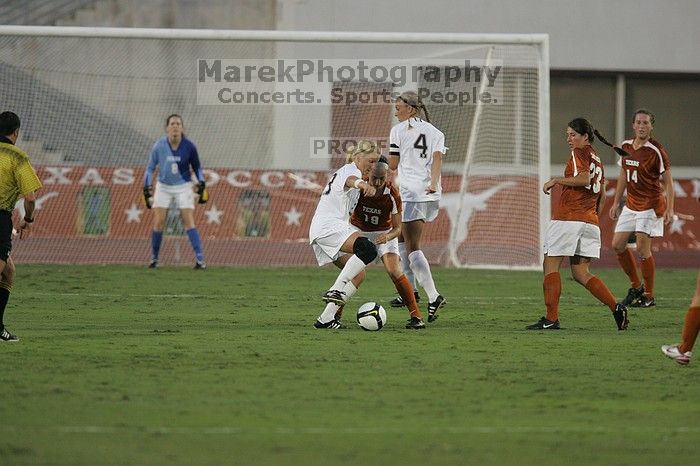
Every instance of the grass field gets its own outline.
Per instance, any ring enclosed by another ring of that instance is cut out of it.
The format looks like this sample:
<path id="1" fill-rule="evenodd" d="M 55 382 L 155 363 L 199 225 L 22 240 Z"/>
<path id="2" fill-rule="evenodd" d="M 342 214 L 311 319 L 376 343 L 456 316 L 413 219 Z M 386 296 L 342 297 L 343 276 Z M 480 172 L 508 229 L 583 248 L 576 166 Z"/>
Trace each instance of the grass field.
<path id="1" fill-rule="evenodd" d="M 659 345 L 679 341 L 682 322 L 694 288 L 696 270 L 664 270 L 657 274 L 657 308 L 630 311 L 630 330 L 619 333 L 609 312 L 563 272 L 562 331 L 525 331 L 523 327 L 543 315 L 540 272 L 434 270 L 437 283 L 448 302 L 439 320 L 420 332 L 404 330 L 406 311 L 388 308 L 394 288 L 382 270 L 373 268 L 343 318 L 349 328 L 335 331 L 313 329 L 312 324 L 322 307 L 319 297 L 332 282 L 336 270 L 305 268 L 212 268 L 202 272 L 181 268 L 21 266 L 5 319 L 7 327 L 22 338 L 18 343 L 0 345 L 0 464 L 107 464 L 384 465 L 467 464 L 530 465 L 686 465 L 696 461 L 700 439 L 700 360 L 682 368 L 661 354 Z M 369 300 L 380 300 L 389 312 L 389 325 L 379 332 L 364 332 L 353 324 L 353 309 Z M 597 273 L 620 295 L 627 288 L 621 271 L 600 269 Z"/>

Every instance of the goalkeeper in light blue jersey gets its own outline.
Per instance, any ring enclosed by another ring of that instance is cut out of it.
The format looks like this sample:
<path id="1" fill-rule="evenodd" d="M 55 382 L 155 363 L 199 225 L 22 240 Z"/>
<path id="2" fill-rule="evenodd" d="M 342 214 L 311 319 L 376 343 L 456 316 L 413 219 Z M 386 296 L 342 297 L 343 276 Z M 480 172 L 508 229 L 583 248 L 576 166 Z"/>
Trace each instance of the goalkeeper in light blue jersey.
<path id="1" fill-rule="evenodd" d="M 172 114 L 166 120 L 166 134 L 155 143 L 150 154 L 144 177 L 144 197 L 146 206 L 154 210 L 154 222 L 151 240 L 152 252 L 149 268 L 157 268 L 167 210 L 173 200 L 180 211 L 183 225 L 195 254 L 195 269 L 205 269 L 205 265 L 200 236 L 194 222 L 194 214 L 195 192 L 192 185 L 192 171 L 197 179 L 196 190 L 199 204 L 208 201 L 208 196 L 197 150 L 193 142 L 186 138 L 183 133 L 183 123 L 180 115 Z M 154 192 L 153 187 L 153 178 L 157 167 L 158 177 Z"/>

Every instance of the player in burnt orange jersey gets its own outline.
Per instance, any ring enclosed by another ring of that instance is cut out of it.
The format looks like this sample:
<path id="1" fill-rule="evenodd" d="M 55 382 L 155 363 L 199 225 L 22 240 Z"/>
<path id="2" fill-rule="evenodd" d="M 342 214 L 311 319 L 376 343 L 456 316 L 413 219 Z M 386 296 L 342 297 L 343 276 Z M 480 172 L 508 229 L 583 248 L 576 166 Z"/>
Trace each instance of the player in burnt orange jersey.
<path id="1" fill-rule="evenodd" d="M 401 216 L 402 202 L 398 189 L 387 181 L 389 166 L 383 157 L 375 166 L 369 177 L 369 182 L 376 190 L 376 194 L 372 196 L 365 196 L 361 192 L 349 222 L 361 231 L 363 235 L 376 244 L 378 255 L 401 297 L 409 310 L 410 318 L 405 327 L 411 329 L 420 329 L 425 328 L 417 303 L 412 285 L 401 269 L 399 260 L 398 237 L 401 231 Z"/>
<path id="2" fill-rule="evenodd" d="M 590 258 L 598 258 L 600 253 L 600 234 L 598 219 L 603 207 L 605 197 L 603 164 L 590 144 L 594 141 L 593 126 L 584 118 L 577 118 L 569 122 L 566 132 L 567 142 L 571 150 L 571 156 L 566 165 L 563 177 L 554 177 L 543 185 L 544 194 L 550 194 L 550 190 L 557 185 L 562 186 L 562 194 L 551 221 L 547 233 L 544 248 L 544 261 L 543 265 L 544 281 L 543 285 L 546 314 L 537 322 L 525 328 L 532 330 L 560 329 L 558 302 L 561 294 L 561 280 L 559 270 L 565 257 L 569 257 L 573 278 L 587 289 L 599 300 L 609 307 L 619 330 L 624 330 L 628 327 L 627 310 L 625 306 L 617 302 L 607 286 L 589 271 Z"/>
<path id="3" fill-rule="evenodd" d="M 405 327 L 409 329 L 424 329 L 425 325 L 416 301 L 413 287 L 401 269 L 399 261 L 398 238 L 401 231 L 401 199 L 398 191 L 387 179 L 389 167 L 385 159 L 381 158 L 375 165 L 369 176 L 369 183 L 376 189 L 376 193 L 373 197 L 360 194 L 351 215 L 350 222 L 360 233 L 374 243 L 377 247 L 378 255 L 401 297 L 405 300 L 411 317 Z M 341 306 L 335 314 L 338 321 L 342 311 Z M 364 279 L 364 275 L 357 278 L 360 282 Z M 356 287 L 360 287 L 360 283 L 355 283 Z"/>
<path id="4" fill-rule="evenodd" d="M 623 303 L 630 306 L 650 307 L 655 305 L 654 288 L 655 264 L 651 249 L 652 238 L 663 236 L 664 224 L 672 221 L 674 213 L 674 193 L 668 153 L 660 143 L 651 138 L 654 121 L 654 115 L 646 109 L 640 109 L 635 112 L 632 125 L 635 137 L 622 143 L 621 148 L 629 154 L 621 157 L 621 169 L 615 193 L 614 202 L 609 214 L 613 220 L 617 219 L 612 245 L 617 255 L 619 263 L 631 281 L 631 286 Z M 637 250 L 641 260 L 641 269 L 644 285 L 640 280 L 634 255 L 627 247 L 628 240 L 633 233 L 636 237 Z M 625 205 L 620 213 L 617 206 L 626 189 L 627 196 Z M 665 189 L 659 181 L 663 178 Z"/>

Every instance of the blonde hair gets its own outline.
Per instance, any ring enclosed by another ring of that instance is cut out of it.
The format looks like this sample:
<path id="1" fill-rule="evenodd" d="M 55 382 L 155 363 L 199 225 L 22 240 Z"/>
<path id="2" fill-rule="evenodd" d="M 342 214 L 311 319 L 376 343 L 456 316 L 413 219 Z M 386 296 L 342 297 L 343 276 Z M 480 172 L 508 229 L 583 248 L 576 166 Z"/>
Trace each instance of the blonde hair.
<path id="1" fill-rule="evenodd" d="M 356 146 L 352 146 L 348 148 L 346 155 L 346 163 L 351 163 L 355 161 L 355 157 L 361 154 L 368 154 L 377 153 L 377 145 L 375 142 L 367 140 L 359 140 Z"/>
<path id="2" fill-rule="evenodd" d="M 398 98 L 402 101 L 407 105 L 414 108 L 416 111 L 416 115 L 420 117 L 421 110 L 423 113 L 423 119 L 428 122 L 430 122 L 430 117 L 426 107 L 417 93 L 413 91 L 406 91 L 401 94 Z"/>

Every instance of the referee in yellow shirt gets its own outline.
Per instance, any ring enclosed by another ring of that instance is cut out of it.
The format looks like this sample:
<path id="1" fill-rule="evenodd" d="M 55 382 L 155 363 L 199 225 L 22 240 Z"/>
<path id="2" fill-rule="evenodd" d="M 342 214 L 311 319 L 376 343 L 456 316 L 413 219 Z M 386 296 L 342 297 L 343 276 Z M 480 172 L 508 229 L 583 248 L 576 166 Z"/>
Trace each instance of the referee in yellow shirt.
<path id="1" fill-rule="evenodd" d="M 19 225 L 19 235 L 20 239 L 28 237 L 34 220 L 34 213 L 36 196 L 35 192 L 41 187 L 41 183 L 29 161 L 27 154 L 15 146 L 20 127 L 20 119 L 15 113 L 7 111 L 0 113 L 0 342 L 10 342 L 19 341 L 18 337 L 10 333 L 4 326 L 4 314 L 15 275 L 15 267 L 10 254 L 12 246 L 12 236 L 13 232 L 12 213 L 19 197 L 23 195 L 25 215 Z"/>

